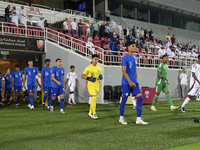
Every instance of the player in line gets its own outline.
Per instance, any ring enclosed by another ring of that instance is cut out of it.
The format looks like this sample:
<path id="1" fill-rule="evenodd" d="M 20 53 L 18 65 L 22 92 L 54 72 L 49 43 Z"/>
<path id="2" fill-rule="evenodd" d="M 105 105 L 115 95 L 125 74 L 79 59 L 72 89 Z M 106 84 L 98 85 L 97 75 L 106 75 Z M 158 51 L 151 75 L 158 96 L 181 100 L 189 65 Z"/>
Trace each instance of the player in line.
<path id="1" fill-rule="evenodd" d="M 24 89 L 26 88 L 25 85 L 26 77 L 27 79 L 27 84 L 29 95 L 29 102 L 28 107 L 32 110 L 34 110 L 34 106 L 33 95 L 35 90 L 36 82 L 36 76 L 37 74 L 40 78 L 41 77 L 38 72 L 37 68 L 33 66 L 33 60 L 29 60 L 28 63 L 29 66 L 25 68 L 24 75 L 23 85 Z"/>
<path id="2" fill-rule="evenodd" d="M 20 71 L 18 70 L 20 69 L 19 65 L 15 65 L 15 71 L 13 71 L 11 75 L 12 75 L 12 89 L 15 93 L 15 98 L 16 108 L 18 108 L 18 101 L 20 97 L 23 97 L 22 88 L 23 77 L 23 73 Z"/>
<path id="3" fill-rule="evenodd" d="M 37 100 L 38 104 L 40 100 L 40 95 L 42 94 L 42 90 L 41 92 L 42 88 L 41 83 L 41 79 L 37 74 L 36 76 L 36 84 L 37 82 L 36 86 L 37 96 Z M 42 68 L 40 68 L 38 69 L 39 73 L 38 73 L 41 77 L 41 72 Z"/>
<path id="4" fill-rule="evenodd" d="M 3 78 L 0 72 L 0 105 L 4 105 L 2 101 L 2 94 L 3 92 L 2 81 Z"/>
<path id="5" fill-rule="evenodd" d="M 119 109 L 120 111 L 120 117 L 119 122 L 126 125 L 127 123 L 124 118 L 124 114 L 125 106 L 127 99 L 131 92 L 133 96 L 136 96 L 137 100 L 137 115 L 136 124 L 138 124 L 147 125 L 148 123 L 142 120 L 141 116 L 142 112 L 142 104 L 143 102 L 142 91 L 139 84 L 137 80 L 137 70 L 136 72 L 137 64 L 137 60 L 134 56 L 133 58 L 133 54 L 135 51 L 136 45 L 135 47 L 135 42 L 128 42 L 127 45 L 128 50 L 128 54 L 123 57 L 122 60 L 122 71 L 123 75 L 122 80 L 122 98 Z"/>
<path id="6" fill-rule="evenodd" d="M 10 69 L 8 66 L 6 69 L 6 74 L 3 75 L 3 77 L 5 80 L 5 93 L 7 96 L 7 104 L 9 107 L 10 103 L 9 101 L 10 99 L 11 95 L 12 97 L 12 78 L 10 73 Z"/>
<path id="7" fill-rule="evenodd" d="M 51 69 L 50 64 L 51 60 L 50 59 L 46 59 L 45 61 L 45 65 L 46 65 L 43 69 L 42 67 L 41 76 L 41 84 L 43 91 L 44 89 L 43 105 L 43 110 L 45 110 L 45 103 L 48 96 L 48 105 L 47 110 L 50 111 L 50 106 L 52 99 L 51 94 L 52 96 L 52 67 Z"/>
<path id="8" fill-rule="evenodd" d="M 70 70 L 71 70 L 67 75 L 66 79 L 67 77 L 67 79 L 65 83 L 65 90 L 66 88 L 67 83 L 70 90 L 69 98 L 68 101 L 68 105 L 76 105 L 75 101 L 74 100 L 74 90 L 77 82 L 77 86 L 79 87 L 79 83 L 77 78 L 77 74 L 74 72 L 75 68 L 76 67 L 72 65 L 71 67 L 70 65 Z M 71 102 L 72 99 L 72 104 Z M 76 84 L 75 82 L 76 80 Z"/>
<path id="9" fill-rule="evenodd" d="M 168 72 L 168 66 L 167 64 L 169 60 L 169 58 L 167 54 L 166 54 L 162 56 L 162 61 L 163 59 L 162 63 L 160 63 L 157 69 L 157 78 L 155 83 L 156 85 L 156 93 L 153 99 L 152 105 L 151 108 L 152 111 L 157 111 L 157 109 L 155 107 L 156 100 L 160 94 L 161 90 L 162 91 L 166 94 L 166 98 L 170 106 L 171 111 L 175 111 L 174 110 L 179 108 L 180 107 L 173 106 L 173 103 L 170 96 L 169 92 L 169 88 L 168 86 L 170 83 L 167 78 Z"/>
<path id="10" fill-rule="evenodd" d="M 65 85 L 64 80 L 65 82 L 64 77 L 64 75 L 65 71 L 63 67 L 61 67 L 62 63 L 62 60 L 59 58 L 57 59 L 56 60 L 57 67 L 56 65 L 52 70 L 52 79 L 53 83 L 52 88 L 52 99 L 51 103 L 50 112 L 53 112 L 53 107 L 55 100 L 57 96 L 60 96 L 60 105 L 61 109 L 60 112 L 61 114 L 65 114 L 64 109 L 63 111 L 64 107 L 64 98 L 65 94 L 64 83 Z"/>
<path id="11" fill-rule="evenodd" d="M 198 60 L 196 64 L 195 62 L 192 66 L 190 80 L 190 89 L 188 93 L 188 96 L 183 103 L 180 108 L 181 108 L 181 112 L 185 113 L 184 106 L 185 108 L 185 106 L 193 97 L 194 96 L 198 94 L 199 94 L 200 80 L 200 55 L 198 55 Z"/>
<path id="12" fill-rule="evenodd" d="M 96 114 L 96 102 L 97 98 L 99 95 L 99 80 L 102 80 L 103 78 L 102 73 L 102 69 L 101 67 L 97 65 L 98 61 L 99 60 L 98 55 L 94 54 L 92 56 L 92 64 L 91 64 L 87 67 L 85 69 L 81 77 L 86 80 L 88 80 L 88 91 L 90 95 L 91 99 L 90 109 L 89 112 L 88 116 L 94 119 L 98 119 L 97 115 Z"/>

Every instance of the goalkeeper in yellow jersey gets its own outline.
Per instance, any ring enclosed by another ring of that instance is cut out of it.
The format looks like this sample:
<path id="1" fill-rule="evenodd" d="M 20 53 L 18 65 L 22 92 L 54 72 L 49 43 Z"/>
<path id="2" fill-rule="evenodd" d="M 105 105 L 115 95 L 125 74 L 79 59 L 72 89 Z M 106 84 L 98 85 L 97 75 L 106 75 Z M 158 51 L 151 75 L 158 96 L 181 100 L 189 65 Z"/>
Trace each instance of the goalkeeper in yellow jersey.
<path id="1" fill-rule="evenodd" d="M 88 116 L 94 119 L 98 119 L 97 115 L 96 114 L 96 100 L 99 95 L 99 80 L 102 80 L 103 78 L 102 73 L 102 69 L 101 67 L 97 65 L 98 61 L 99 60 L 98 55 L 94 54 L 92 56 L 92 63 L 87 67 L 85 69 L 81 77 L 84 79 L 88 80 L 88 84 L 87 88 L 91 98 L 91 101 L 90 108 Z"/>

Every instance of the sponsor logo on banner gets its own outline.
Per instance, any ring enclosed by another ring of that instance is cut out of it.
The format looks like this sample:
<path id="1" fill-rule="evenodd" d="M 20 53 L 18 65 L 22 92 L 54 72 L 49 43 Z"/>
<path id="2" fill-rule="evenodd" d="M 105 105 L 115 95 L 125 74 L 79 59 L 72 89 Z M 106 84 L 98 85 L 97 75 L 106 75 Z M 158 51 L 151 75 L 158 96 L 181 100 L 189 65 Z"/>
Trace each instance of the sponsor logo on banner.
<path id="1" fill-rule="evenodd" d="M 145 91 L 146 98 L 149 98 L 149 94 L 150 92 L 149 91 Z"/>
<path id="2" fill-rule="evenodd" d="M 37 45 L 38 49 L 43 50 L 44 46 L 44 41 L 42 40 L 37 40 Z"/>

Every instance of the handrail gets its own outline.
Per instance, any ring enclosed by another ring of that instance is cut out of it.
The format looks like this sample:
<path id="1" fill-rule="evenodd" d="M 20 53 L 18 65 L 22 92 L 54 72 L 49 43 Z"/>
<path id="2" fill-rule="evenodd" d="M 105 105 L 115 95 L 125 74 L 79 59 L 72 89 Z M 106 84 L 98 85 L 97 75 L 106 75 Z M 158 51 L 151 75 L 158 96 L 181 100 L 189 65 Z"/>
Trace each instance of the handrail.
<path id="1" fill-rule="evenodd" d="M 32 6 L 35 7 L 39 7 L 46 8 L 52 10 L 53 10 L 51 7 L 43 5 L 37 4 L 31 4 L 31 8 Z"/>
<path id="2" fill-rule="evenodd" d="M 14 0 L 12 0 L 13 4 L 15 2 L 19 3 L 18 2 L 22 4 L 26 4 L 28 7 L 29 5 L 30 4 L 22 1 Z"/>

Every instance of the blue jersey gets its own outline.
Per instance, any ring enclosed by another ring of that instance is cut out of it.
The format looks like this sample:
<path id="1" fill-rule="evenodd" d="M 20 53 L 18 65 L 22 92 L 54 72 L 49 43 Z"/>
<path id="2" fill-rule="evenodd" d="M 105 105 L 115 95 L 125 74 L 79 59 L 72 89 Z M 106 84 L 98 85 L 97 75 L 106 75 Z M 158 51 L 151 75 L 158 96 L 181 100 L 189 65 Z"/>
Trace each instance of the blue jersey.
<path id="1" fill-rule="evenodd" d="M 126 36 L 127 42 L 133 41 L 134 40 L 132 35 L 128 35 L 127 38 Z"/>
<path id="2" fill-rule="evenodd" d="M 33 68 L 27 67 L 26 66 L 24 74 L 26 75 L 27 81 L 27 85 L 36 85 L 36 78 L 35 78 L 38 73 L 38 71 L 36 67 L 31 67 Z"/>
<path id="3" fill-rule="evenodd" d="M 126 66 L 126 72 L 132 82 L 135 83 L 137 82 L 136 75 L 137 62 L 137 58 L 135 56 L 131 56 L 128 54 L 126 55 L 122 58 L 122 66 Z M 129 84 L 129 83 L 124 76 L 123 74 L 122 80 L 122 84 Z"/>
<path id="4" fill-rule="evenodd" d="M 49 67 L 50 68 L 44 67 L 41 72 L 41 76 L 43 76 L 43 86 L 46 87 L 52 87 L 52 69 L 53 68 Z"/>
<path id="5" fill-rule="evenodd" d="M 14 86 L 22 86 L 21 78 L 23 77 L 23 73 L 20 71 L 13 71 L 11 75 L 14 80 Z"/>
<path id="6" fill-rule="evenodd" d="M 0 73 L 0 89 L 2 86 L 2 75 Z M 0 90 L 0 92 L 1 92 L 1 91 Z"/>
<path id="7" fill-rule="evenodd" d="M 12 88 L 12 79 L 11 74 L 7 74 L 5 78 L 5 87 L 8 88 Z M 3 76 L 5 75 L 4 73 Z"/>
<path id="8" fill-rule="evenodd" d="M 63 88 L 64 87 L 63 82 L 63 77 L 65 72 L 64 68 L 60 67 L 62 68 L 58 68 L 56 65 L 52 70 L 52 74 L 56 75 L 53 77 L 62 84 L 60 86 L 55 82 L 53 80 L 53 86 L 51 87 L 55 88 L 62 87 Z"/>

